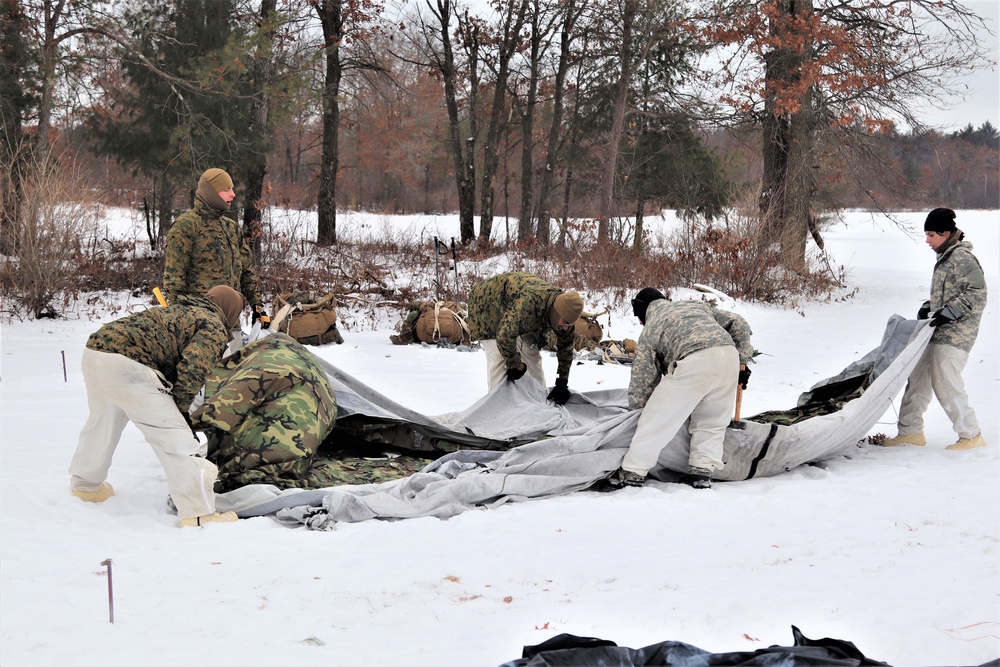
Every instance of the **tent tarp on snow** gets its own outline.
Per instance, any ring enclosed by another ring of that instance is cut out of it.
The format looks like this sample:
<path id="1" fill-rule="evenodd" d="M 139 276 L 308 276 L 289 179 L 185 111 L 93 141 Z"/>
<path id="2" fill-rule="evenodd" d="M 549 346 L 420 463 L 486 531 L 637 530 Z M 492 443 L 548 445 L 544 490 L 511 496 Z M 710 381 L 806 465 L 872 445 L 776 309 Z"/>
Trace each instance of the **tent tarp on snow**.
<path id="1" fill-rule="evenodd" d="M 420 431 L 470 445 L 435 460 L 415 475 L 382 483 L 312 490 L 282 489 L 264 485 L 253 485 L 216 496 L 218 511 L 236 511 L 242 518 L 271 514 L 288 525 L 330 530 L 339 521 L 355 522 L 375 518 L 449 517 L 475 507 L 491 507 L 507 502 L 567 493 L 589 488 L 617 469 L 629 446 L 640 412 L 628 411 L 625 389 L 575 394 L 564 407 L 546 401 L 544 388 L 533 382 L 502 383 L 464 412 L 430 418 L 403 407 L 320 359 L 335 389 L 339 413 L 408 424 Z M 842 455 L 854 448 L 889 407 L 930 340 L 932 330 L 926 323 L 894 316 L 889 321 L 880 345 L 833 378 L 822 381 L 798 399 L 801 406 L 830 385 L 863 386 L 863 393 L 835 411 L 786 425 L 745 421 L 745 429 L 727 429 L 725 443 L 725 467 L 714 476 L 717 480 L 734 481 L 776 474 L 804 464 Z M 664 448 L 650 476 L 669 482 L 687 470 L 688 436 L 684 428 Z M 488 449 L 488 442 L 513 442 L 532 440 L 503 452 Z"/>

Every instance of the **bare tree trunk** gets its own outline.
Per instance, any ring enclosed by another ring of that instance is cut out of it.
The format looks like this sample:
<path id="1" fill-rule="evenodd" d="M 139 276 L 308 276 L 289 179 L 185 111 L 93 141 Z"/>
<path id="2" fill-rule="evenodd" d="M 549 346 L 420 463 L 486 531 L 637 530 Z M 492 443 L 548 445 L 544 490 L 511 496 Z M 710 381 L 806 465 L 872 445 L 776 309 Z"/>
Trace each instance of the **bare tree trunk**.
<path id="1" fill-rule="evenodd" d="M 600 196 L 601 208 L 598 229 L 598 244 L 609 243 L 611 236 L 611 224 L 614 214 L 614 190 L 621 139 L 623 135 L 627 113 L 628 92 L 633 66 L 633 27 L 637 9 L 637 0 L 624 0 L 622 18 L 622 44 L 619 53 L 621 67 L 614 104 L 612 125 L 607 144 L 603 167 Z"/>
<path id="2" fill-rule="evenodd" d="M 463 147 L 457 98 L 457 75 L 451 33 L 451 18 L 453 6 L 450 0 L 436 0 L 436 7 L 431 5 L 428 0 L 428 6 L 439 21 L 438 35 L 441 40 L 442 50 L 436 64 L 442 76 L 445 92 L 445 99 L 449 122 L 449 138 L 455 169 L 458 194 L 460 231 L 461 243 L 468 244 L 475 238 L 473 218 L 474 213 L 475 175 L 474 153 L 475 145 L 475 124 Z M 470 55 L 470 74 L 474 90 L 477 84 L 475 59 L 478 52 L 478 45 L 475 41 L 475 36 L 471 34 Z"/>
<path id="3" fill-rule="evenodd" d="M 49 149 L 51 124 L 51 116 L 53 103 L 58 44 L 56 30 L 62 17 L 65 3 L 61 1 L 44 0 L 43 4 L 44 22 L 40 66 L 41 93 L 39 100 L 37 129 L 35 140 L 35 148 L 38 155 L 46 155 Z"/>
<path id="4" fill-rule="evenodd" d="M 268 136 L 269 89 L 274 70 L 272 57 L 273 43 L 276 33 L 275 14 L 277 0 L 262 0 L 260 8 L 260 24 L 263 40 L 254 56 L 251 66 L 251 79 L 253 90 L 253 97 L 250 103 L 250 122 L 249 131 L 252 136 Z M 262 151 L 253 155 L 253 161 L 248 166 L 245 174 L 246 194 L 243 221 L 244 236 L 249 239 L 256 264 L 260 261 L 262 231 L 261 226 L 264 181 L 267 171 L 267 153 Z"/>
<path id="5" fill-rule="evenodd" d="M 541 52 L 541 44 L 546 35 L 542 27 L 541 4 L 538 0 L 533 0 L 531 11 L 531 26 L 528 88 L 525 103 L 521 117 L 522 133 L 521 177 L 521 195 L 518 226 L 518 242 L 525 243 L 530 239 L 533 231 L 532 214 L 534 177 L 533 154 L 533 137 Z"/>
<path id="6" fill-rule="evenodd" d="M 575 0 L 566 0 L 563 10 L 563 20 L 560 38 L 560 53 L 556 73 L 553 94 L 553 107 L 551 124 L 548 133 L 544 168 L 542 172 L 538 198 L 539 208 L 537 227 L 537 235 L 540 243 L 544 246 L 549 245 L 550 239 L 551 199 L 554 188 L 555 173 L 559 150 L 562 140 L 562 124 L 565 90 L 565 81 L 570 65 L 570 50 L 578 14 Z"/>
<path id="7" fill-rule="evenodd" d="M 811 100 L 811 89 L 807 88 L 802 95 L 796 113 L 786 113 L 776 107 L 777 93 L 798 82 L 801 68 L 810 58 L 808 45 L 803 51 L 790 48 L 775 49 L 765 54 L 765 110 L 762 121 L 763 135 L 763 170 L 759 207 L 768 244 L 779 243 L 781 265 L 788 269 L 799 271 L 805 268 L 805 246 L 809 233 L 810 205 L 813 188 L 811 162 L 813 140 Z M 813 13 L 813 0 L 786 0 L 778 4 L 786 18 Z"/>
<path id="8" fill-rule="evenodd" d="M 337 206 L 337 175 L 339 167 L 339 119 L 340 115 L 339 98 L 342 75 L 342 65 L 340 57 L 340 48 L 343 35 L 342 0 L 320 0 L 314 4 L 323 27 L 325 51 L 325 82 L 323 95 L 322 152 L 317 210 L 318 220 L 317 245 L 328 246 L 337 244 L 336 220 Z"/>
<path id="9" fill-rule="evenodd" d="M 499 146 L 502 133 L 506 132 L 508 125 L 505 114 L 507 85 L 510 59 L 516 52 L 519 41 L 520 31 L 524 22 L 528 0 L 509 0 L 504 18 L 503 31 L 498 43 L 496 80 L 494 86 L 490 117 L 483 152 L 483 172 L 481 180 L 480 203 L 480 224 L 479 239 L 488 243 L 491 236 L 494 206 L 494 186 L 499 160 Z M 512 13 L 514 1 L 518 2 L 516 15 Z"/>

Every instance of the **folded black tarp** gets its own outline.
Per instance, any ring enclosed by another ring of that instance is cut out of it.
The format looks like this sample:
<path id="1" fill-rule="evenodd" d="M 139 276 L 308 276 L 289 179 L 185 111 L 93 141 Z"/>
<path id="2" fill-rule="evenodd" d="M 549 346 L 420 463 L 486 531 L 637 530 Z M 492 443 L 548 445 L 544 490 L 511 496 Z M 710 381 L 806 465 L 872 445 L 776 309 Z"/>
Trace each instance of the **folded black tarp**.
<path id="1" fill-rule="evenodd" d="M 827 638 L 815 640 L 806 637 L 793 625 L 793 646 L 773 646 L 753 651 L 713 653 L 679 641 L 666 641 L 636 649 L 619 646 L 610 641 L 564 634 L 555 637 L 539 645 L 525 647 L 521 658 L 504 663 L 499 667 L 586 667 L 590 666 L 645 667 L 662 666 L 683 667 L 731 666 L 801 667 L 828 666 L 883 666 L 889 664 L 868 658 L 849 641 Z"/>

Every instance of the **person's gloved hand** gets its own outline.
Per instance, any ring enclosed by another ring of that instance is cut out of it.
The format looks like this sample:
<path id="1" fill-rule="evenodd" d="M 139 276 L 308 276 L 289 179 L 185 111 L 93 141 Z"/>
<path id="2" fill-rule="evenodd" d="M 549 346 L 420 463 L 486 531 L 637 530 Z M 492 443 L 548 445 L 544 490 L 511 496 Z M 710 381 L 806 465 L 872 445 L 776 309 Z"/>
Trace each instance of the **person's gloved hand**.
<path id="1" fill-rule="evenodd" d="M 565 404 L 570 397 L 570 392 L 568 388 L 568 378 L 556 378 L 555 387 L 551 390 L 547 397 L 547 399 L 561 405 Z"/>
<path id="2" fill-rule="evenodd" d="M 959 319 L 960 315 L 952 306 L 946 304 L 946 306 L 936 311 L 930 319 L 930 327 L 937 327 L 943 324 L 947 324 Z"/>
<path id="3" fill-rule="evenodd" d="M 917 313 L 917 320 L 923 320 L 928 319 L 930 315 L 930 304 L 929 300 L 923 302 Z"/>
<path id="4" fill-rule="evenodd" d="M 752 370 L 744 365 L 741 365 L 739 375 L 738 383 L 742 389 L 746 390 L 750 375 Z"/>
<path id="5" fill-rule="evenodd" d="M 523 377 L 526 371 L 526 366 L 523 362 L 516 367 L 512 368 L 508 368 L 506 372 L 507 376 L 507 380 L 510 382 L 514 382 Z"/>

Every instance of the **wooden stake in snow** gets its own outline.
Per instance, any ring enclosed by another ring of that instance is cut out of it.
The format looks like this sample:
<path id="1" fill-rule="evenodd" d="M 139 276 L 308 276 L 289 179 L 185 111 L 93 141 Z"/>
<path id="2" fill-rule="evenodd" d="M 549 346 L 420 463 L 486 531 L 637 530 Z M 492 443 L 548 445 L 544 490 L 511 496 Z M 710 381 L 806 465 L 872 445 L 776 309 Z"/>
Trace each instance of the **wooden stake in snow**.
<path id="1" fill-rule="evenodd" d="M 64 383 L 68 382 L 66 366 L 65 352 L 61 351 L 63 369 L 64 373 Z"/>
<path id="2" fill-rule="evenodd" d="M 112 560 L 109 558 L 101 562 L 101 565 L 106 566 L 107 570 L 108 593 L 109 615 L 109 622 L 114 624 L 114 607 L 113 594 L 112 571 Z"/>

